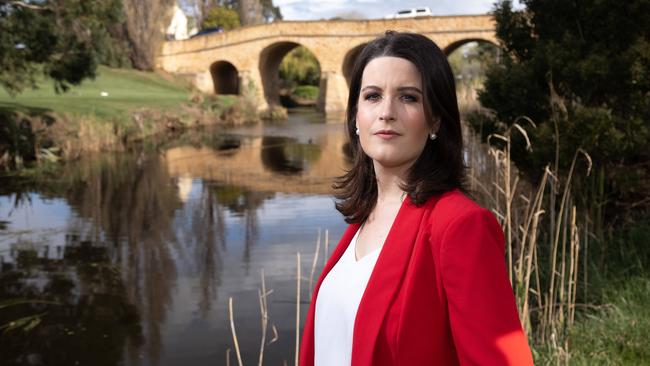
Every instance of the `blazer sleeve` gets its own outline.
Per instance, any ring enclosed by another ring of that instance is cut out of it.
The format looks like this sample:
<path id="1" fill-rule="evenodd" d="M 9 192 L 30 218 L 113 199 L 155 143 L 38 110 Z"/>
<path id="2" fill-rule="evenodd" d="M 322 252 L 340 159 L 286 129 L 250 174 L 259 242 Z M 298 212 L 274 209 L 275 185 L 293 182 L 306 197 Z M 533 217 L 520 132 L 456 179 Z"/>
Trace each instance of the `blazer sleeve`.
<path id="1" fill-rule="evenodd" d="M 443 285 L 446 293 L 449 318 L 453 339 L 460 365 L 533 365 L 532 355 L 525 335 L 522 329 L 512 288 L 507 273 L 503 232 L 493 215 L 482 207 L 464 213 L 450 223 L 442 236 L 440 257 Z"/>

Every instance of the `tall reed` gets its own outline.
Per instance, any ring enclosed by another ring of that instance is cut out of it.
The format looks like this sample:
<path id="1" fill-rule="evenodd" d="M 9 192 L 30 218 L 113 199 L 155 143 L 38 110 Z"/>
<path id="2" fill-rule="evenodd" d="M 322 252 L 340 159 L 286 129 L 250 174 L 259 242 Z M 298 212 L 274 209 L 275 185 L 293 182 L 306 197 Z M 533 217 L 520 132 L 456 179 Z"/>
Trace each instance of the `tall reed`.
<path id="1" fill-rule="evenodd" d="M 481 144 L 478 138 L 465 127 L 464 131 L 468 149 L 466 154 L 469 170 L 470 188 L 478 200 L 486 207 L 490 208 L 501 224 L 505 235 L 508 272 L 517 300 L 523 326 L 532 344 L 550 347 L 554 357 L 553 364 L 568 364 L 570 358 L 569 347 L 569 335 L 574 324 L 581 256 L 581 243 L 589 233 L 586 226 L 587 221 L 578 219 L 587 216 L 579 214 L 571 194 L 571 182 L 578 158 L 583 155 L 588 163 L 588 170 L 591 170 L 591 158 L 581 148 L 576 151 L 569 171 L 566 176 L 559 176 L 556 163 L 554 169 L 547 165 L 536 187 L 519 179 L 518 173 L 511 160 L 513 134 L 520 134 L 524 139 L 528 149 L 532 149 L 526 130 L 519 122 L 526 122 L 531 128 L 535 128 L 534 122 L 523 116 L 503 134 L 490 135 L 487 141 L 500 140 L 499 147 Z"/>
<path id="2" fill-rule="evenodd" d="M 302 261 L 300 252 L 296 252 L 296 289 L 295 312 L 295 355 L 294 364 L 297 366 L 299 362 L 300 332 L 300 307 L 303 302 L 301 298 L 301 288 L 303 282 L 309 282 L 309 298 L 311 298 L 313 285 L 321 246 L 321 229 L 319 228 L 313 260 L 309 277 L 304 277 L 301 273 Z M 267 290 L 264 269 L 261 269 L 261 287 L 258 291 L 261 319 L 261 324 L 262 334 L 261 338 L 258 362 L 258 366 L 262 366 L 264 361 L 264 353 L 267 346 L 277 341 L 279 337 L 276 326 L 272 323 L 272 328 L 274 336 L 267 344 L 266 340 L 269 322 L 268 307 L 268 297 L 274 290 Z M 239 341 L 236 332 L 234 319 L 233 300 L 230 296 L 228 303 L 229 319 L 233 343 L 238 364 L 240 366 L 244 365 L 239 347 Z M 324 254 L 327 260 L 329 241 L 329 231 L 325 229 Z M 230 354 L 232 350 L 229 347 L 226 351 L 226 364 L 230 366 Z"/>

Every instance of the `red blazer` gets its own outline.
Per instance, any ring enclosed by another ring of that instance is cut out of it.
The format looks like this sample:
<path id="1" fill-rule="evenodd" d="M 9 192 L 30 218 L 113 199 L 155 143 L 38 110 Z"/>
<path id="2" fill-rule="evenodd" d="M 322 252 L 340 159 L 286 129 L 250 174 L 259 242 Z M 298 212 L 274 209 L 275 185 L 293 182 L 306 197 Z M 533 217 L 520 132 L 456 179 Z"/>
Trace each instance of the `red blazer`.
<path id="1" fill-rule="evenodd" d="M 486 365 L 533 365 L 532 356 L 519 319 L 514 296 L 507 274 L 504 256 L 504 239 L 502 230 L 492 214 L 479 206 L 456 189 L 431 198 L 424 205 L 417 207 L 406 197 L 386 239 L 359 305 L 354 326 L 352 353 L 352 366 Z M 300 366 L 312 366 L 314 362 L 314 327 L 315 303 L 321 283 L 345 251 L 360 224 L 352 224 L 347 229 L 323 270 L 314 292 L 303 333 L 300 357 Z"/>

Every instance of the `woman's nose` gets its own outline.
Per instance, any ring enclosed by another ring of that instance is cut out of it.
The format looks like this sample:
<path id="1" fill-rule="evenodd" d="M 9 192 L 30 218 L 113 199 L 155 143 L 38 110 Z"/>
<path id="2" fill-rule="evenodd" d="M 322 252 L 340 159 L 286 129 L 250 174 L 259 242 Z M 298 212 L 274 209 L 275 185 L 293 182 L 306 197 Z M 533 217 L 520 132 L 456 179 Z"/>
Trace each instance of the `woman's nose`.
<path id="1" fill-rule="evenodd" d="M 381 109 L 379 119 L 385 121 L 391 121 L 395 120 L 395 114 L 394 107 L 392 101 L 388 98 L 387 97 L 384 101 L 382 111 Z"/>

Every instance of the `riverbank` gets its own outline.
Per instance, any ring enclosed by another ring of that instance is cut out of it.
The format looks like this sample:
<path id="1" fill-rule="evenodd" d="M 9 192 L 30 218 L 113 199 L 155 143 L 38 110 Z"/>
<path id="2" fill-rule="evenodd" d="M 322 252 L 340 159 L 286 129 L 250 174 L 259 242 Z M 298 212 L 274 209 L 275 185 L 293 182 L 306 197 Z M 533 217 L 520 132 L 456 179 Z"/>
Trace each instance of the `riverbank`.
<path id="1" fill-rule="evenodd" d="M 650 365 L 650 351 L 647 346 L 645 336 L 650 330 L 650 312 L 647 304 L 650 299 L 650 278 L 647 274 L 637 276 L 612 278 L 597 291 L 602 300 L 594 304 L 580 304 L 580 310 L 571 333 L 571 342 L 568 350 L 551 343 L 544 345 L 536 345 L 533 350 L 535 357 L 535 363 L 539 365 L 558 365 L 558 359 L 564 360 L 571 365 Z"/>
<path id="2" fill-rule="evenodd" d="M 0 168 L 17 169 L 34 162 L 45 160 L 74 159 L 86 152 L 123 150 L 129 143 L 163 133 L 200 125 L 227 123 L 233 124 L 256 120 L 258 116 L 253 108 L 250 112 L 245 98 L 233 96 L 210 97 L 197 92 L 183 79 L 166 74 L 100 67 L 97 79 L 87 81 L 65 93 L 56 94 L 50 80 L 38 79 L 34 90 L 27 90 L 14 97 L 0 89 Z"/>

